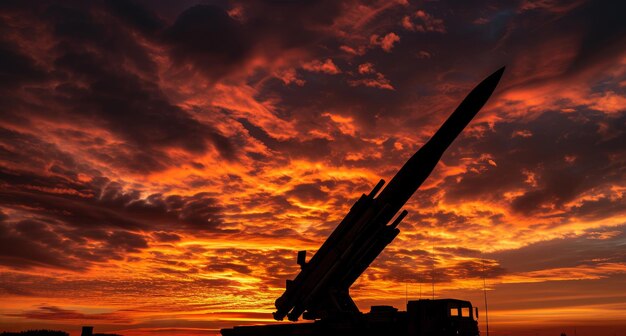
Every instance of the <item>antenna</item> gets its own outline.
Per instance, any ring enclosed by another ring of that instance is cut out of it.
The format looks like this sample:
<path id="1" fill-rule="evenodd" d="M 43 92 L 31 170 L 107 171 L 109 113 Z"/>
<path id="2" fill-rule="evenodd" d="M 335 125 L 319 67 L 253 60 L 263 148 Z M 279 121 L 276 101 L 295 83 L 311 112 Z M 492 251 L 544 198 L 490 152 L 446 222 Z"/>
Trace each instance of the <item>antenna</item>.
<path id="1" fill-rule="evenodd" d="M 433 301 L 435 298 L 435 264 L 434 245 L 434 236 L 432 237 L 431 246 L 431 252 L 432 268 L 431 272 L 432 284 L 432 297 Z"/>
<path id="2" fill-rule="evenodd" d="M 422 291 L 422 282 L 420 277 L 418 275 L 419 289 L 419 298 L 421 301 Z"/>
<path id="3" fill-rule="evenodd" d="M 406 282 L 405 285 L 405 304 L 409 305 L 408 304 L 408 282 Z"/>
<path id="4" fill-rule="evenodd" d="M 483 257 L 482 269 L 483 267 L 483 290 L 484 294 L 485 310 L 486 331 L 487 336 L 489 336 L 489 332 L 488 315 L 487 295 L 486 284 L 486 277 L 485 264 L 485 260 Z"/>

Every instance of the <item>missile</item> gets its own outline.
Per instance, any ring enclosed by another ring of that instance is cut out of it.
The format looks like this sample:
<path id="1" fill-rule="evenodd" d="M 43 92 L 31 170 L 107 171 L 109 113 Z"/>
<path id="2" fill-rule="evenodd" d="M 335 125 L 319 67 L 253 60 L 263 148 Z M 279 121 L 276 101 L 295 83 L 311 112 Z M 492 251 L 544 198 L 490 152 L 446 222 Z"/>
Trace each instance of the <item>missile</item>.
<path id="1" fill-rule="evenodd" d="M 287 280 L 285 293 L 275 301 L 277 311 L 272 314 L 276 320 L 282 320 L 286 315 L 291 321 L 295 321 L 304 313 L 305 319 L 319 319 L 339 313 L 359 312 L 349 295 L 349 288 L 383 250 L 400 232 L 397 226 L 407 214 L 406 210 L 396 217 L 398 212 L 427 178 L 433 170 L 445 151 L 485 104 L 497 86 L 505 68 L 501 67 L 474 88 L 439 129 L 401 168 L 383 190 L 384 180 L 380 181 L 368 195 L 362 195 L 308 263 L 304 251 L 298 253 L 297 263 L 301 266 L 301 271 L 294 280 Z"/>
<path id="2" fill-rule="evenodd" d="M 428 177 L 433 170 L 445 151 L 485 104 L 495 89 L 505 69 L 502 67 L 486 78 L 473 89 L 427 143 L 422 146 L 404 165 L 381 192 L 377 198 L 380 202 L 392 205 L 398 209 L 402 207 Z"/>

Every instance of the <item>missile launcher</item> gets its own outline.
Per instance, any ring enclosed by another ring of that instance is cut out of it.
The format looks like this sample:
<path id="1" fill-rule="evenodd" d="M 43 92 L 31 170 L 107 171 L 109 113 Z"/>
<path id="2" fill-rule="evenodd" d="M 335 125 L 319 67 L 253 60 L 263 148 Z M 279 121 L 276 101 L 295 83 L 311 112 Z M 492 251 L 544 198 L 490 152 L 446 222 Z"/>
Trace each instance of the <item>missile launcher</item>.
<path id="1" fill-rule="evenodd" d="M 314 323 L 283 324 L 260 326 L 238 327 L 221 330 L 223 336 L 266 335 L 278 336 L 301 335 L 368 335 L 385 334 L 418 336 L 425 335 L 479 335 L 476 320 L 478 312 L 469 302 L 452 299 L 408 301 L 406 312 L 398 312 L 395 308 L 387 306 L 376 306 L 367 314 L 361 313 L 349 294 L 350 287 L 384 249 L 400 232 L 398 226 L 408 212 L 402 208 L 433 170 L 445 151 L 484 105 L 495 89 L 504 71 L 503 67 L 489 76 L 474 88 L 439 129 L 402 167 L 385 187 L 385 180 L 380 180 L 369 194 L 361 196 L 319 249 L 307 263 L 305 250 L 298 253 L 297 262 L 301 268 L 300 273 L 292 280 L 287 280 L 285 292 L 275 301 L 276 310 L 273 314 L 274 319 L 296 321 L 301 317 Z"/>

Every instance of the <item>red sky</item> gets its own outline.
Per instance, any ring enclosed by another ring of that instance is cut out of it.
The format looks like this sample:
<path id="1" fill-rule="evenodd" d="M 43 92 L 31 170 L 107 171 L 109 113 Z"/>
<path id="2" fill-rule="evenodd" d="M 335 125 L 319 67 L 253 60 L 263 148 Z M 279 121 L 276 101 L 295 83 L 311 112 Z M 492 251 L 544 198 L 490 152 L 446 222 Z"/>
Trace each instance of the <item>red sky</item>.
<path id="1" fill-rule="evenodd" d="M 626 335 L 626 65 L 624 5 L 615 1 L 526 0 L 522 1 L 178 1 L 120 1 L 1 2 L 0 12 L 0 330 L 51 328 L 78 333 L 80 325 L 94 325 L 97 332 L 116 332 L 128 335 L 213 335 L 221 328 L 238 324 L 270 322 L 273 302 L 299 270 L 295 260 L 297 250 L 315 251 L 362 192 L 368 192 L 380 178 L 388 179 L 429 137 L 476 83 L 505 64 L 508 69 L 489 103 L 449 149 L 429 179 L 406 205 L 410 213 L 400 226 L 401 233 L 352 288 L 352 296 L 364 312 L 373 304 L 391 304 L 404 309 L 405 291 L 410 298 L 431 297 L 434 265 L 435 296 L 468 299 L 484 311 L 482 275 L 487 275 L 490 335 Z"/>

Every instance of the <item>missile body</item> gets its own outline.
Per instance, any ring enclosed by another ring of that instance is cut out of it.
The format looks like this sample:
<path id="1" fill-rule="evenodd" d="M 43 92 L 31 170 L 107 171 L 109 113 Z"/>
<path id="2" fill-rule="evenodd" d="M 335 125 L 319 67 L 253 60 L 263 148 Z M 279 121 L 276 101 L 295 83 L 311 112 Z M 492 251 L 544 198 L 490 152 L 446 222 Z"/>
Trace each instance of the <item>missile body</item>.
<path id="1" fill-rule="evenodd" d="M 298 262 L 301 266 L 301 271 L 294 280 L 287 280 L 286 291 L 275 302 L 277 310 L 273 315 L 276 320 L 281 320 L 286 316 L 294 322 L 304 313 L 304 319 L 314 319 L 325 318 L 344 313 L 359 313 L 358 309 L 349 295 L 349 288 L 379 254 L 399 233 L 397 226 L 407 213 L 406 209 L 396 217 L 398 212 L 430 174 L 445 151 L 468 124 L 487 101 L 495 89 L 504 71 L 504 67 L 492 74 L 475 87 L 427 143 L 422 146 L 403 166 L 384 189 L 377 194 L 384 184 L 382 179 L 368 195 L 363 194 L 309 262 L 305 262 L 305 255 L 301 252 L 298 256 Z"/>

